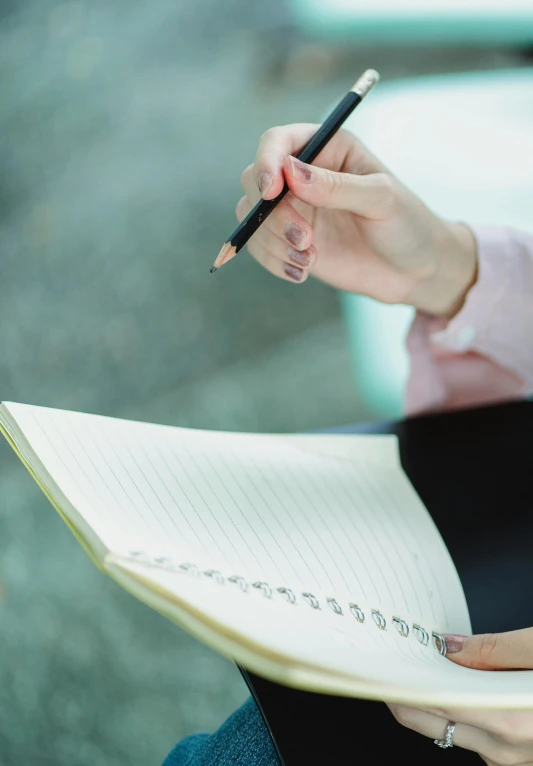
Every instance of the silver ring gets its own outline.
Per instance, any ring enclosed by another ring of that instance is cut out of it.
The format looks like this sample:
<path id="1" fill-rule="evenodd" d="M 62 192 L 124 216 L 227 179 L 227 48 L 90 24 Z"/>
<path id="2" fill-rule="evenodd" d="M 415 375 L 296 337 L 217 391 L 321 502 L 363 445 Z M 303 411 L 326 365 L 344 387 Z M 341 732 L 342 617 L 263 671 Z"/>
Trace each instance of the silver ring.
<path id="1" fill-rule="evenodd" d="M 444 749 L 453 747 L 453 738 L 455 731 L 456 727 L 456 723 L 450 721 L 447 726 L 444 739 L 442 740 L 435 739 L 434 742 L 435 744 Z"/>

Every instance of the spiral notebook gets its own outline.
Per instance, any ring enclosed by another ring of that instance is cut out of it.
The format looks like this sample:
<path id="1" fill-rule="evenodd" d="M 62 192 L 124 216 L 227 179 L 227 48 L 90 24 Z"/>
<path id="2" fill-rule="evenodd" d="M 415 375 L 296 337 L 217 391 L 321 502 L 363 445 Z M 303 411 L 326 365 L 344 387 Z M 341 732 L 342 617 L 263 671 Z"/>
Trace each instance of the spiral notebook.
<path id="1" fill-rule="evenodd" d="M 533 707 L 533 671 L 492 673 L 461 668 L 440 655 L 438 635 L 447 632 L 470 633 L 467 605 L 455 567 L 432 520 L 401 468 L 395 436 L 311 435 L 267 435 L 212 432 L 141 423 L 6 402 L 0 406 L 0 427 L 28 470 L 97 565 L 132 594 L 217 651 L 255 673 L 286 685 L 313 691 L 414 704 L 448 704 L 482 707 Z"/>

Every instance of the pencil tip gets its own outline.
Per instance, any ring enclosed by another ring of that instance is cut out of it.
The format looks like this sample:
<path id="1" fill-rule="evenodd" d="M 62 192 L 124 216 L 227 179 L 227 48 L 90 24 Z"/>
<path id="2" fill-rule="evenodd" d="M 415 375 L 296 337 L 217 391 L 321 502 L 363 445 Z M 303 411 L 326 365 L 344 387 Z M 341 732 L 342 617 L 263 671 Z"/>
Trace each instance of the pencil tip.
<path id="1" fill-rule="evenodd" d="M 232 242 L 228 242 L 224 244 L 215 261 L 213 267 L 211 271 L 219 269 L 222 266 L 228 261 L 236 255 L 237 248 L 230 243 Z"/>
<path id="2" fill-rule="evenodd" d="M 211 266 L 210 273 L 213 273 L 217 271 L 218 270 L 217 267 L 213 266 L 212 268 Z"/>

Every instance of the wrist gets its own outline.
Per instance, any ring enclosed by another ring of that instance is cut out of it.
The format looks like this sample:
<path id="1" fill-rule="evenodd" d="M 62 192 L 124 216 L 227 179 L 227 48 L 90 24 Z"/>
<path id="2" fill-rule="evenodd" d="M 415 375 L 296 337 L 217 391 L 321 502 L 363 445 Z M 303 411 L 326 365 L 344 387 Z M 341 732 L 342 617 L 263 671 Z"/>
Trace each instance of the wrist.
<path id="1" fill-rule="evenodd" d="M 433 249 L 433 265 L 430 273 L 413 291 L 410 301 L 415 308 L 426 313 L 451 319 L 460 311 L 470 290 L 476 282 L 478 266 L 477 249 L 475 238 L 469 228 L 465 224 L 440 221 Z"/>

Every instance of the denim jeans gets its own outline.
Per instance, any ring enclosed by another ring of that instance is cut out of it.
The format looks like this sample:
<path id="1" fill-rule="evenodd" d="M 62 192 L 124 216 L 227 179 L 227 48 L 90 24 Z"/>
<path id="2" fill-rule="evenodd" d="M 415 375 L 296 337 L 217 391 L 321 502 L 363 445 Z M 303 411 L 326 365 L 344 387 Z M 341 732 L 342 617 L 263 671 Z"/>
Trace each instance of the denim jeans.
<path id="1" fill-rule="evenodd" d="M 254 701 L 250 698 L 213 734 L 195 734 L 179 742 L 166 759 L 163 766 L 279 766 L 279 762 L 263 719 Z"/>

